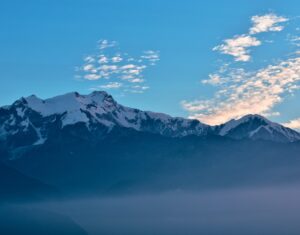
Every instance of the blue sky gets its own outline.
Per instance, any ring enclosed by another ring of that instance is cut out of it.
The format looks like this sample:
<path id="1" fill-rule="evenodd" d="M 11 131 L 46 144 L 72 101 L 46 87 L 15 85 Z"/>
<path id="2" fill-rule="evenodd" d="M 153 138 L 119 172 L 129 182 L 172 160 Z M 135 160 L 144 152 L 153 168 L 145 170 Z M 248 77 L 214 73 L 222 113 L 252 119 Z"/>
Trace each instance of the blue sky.
<path id="1" fill-rule="evenodd" d="M 0 16 L 1 42 L 0 69 L 0 105 L 10 104 L 19 97 L 34 94 L 44 98 L 72 91 L 76 91 L 85 94 L 94 89 L 108 90 L 121 104 L 148 110 L 163 112 L 176 116 L 195 117 L 205 122 L 213 124 L 243 115 L 247 112 L 256 112 L 267 116 L 272 120 L 289 124 L 296 129 L 300 115 L 299 101 L 300 97 L 298 73 L 298 51 L 297 39 L 300 35 L 300 1 L 263 1 L 259 0 L 229 1 L 180 1 L 103 0 L 16 1 L 1 1 Z M 101 56 L 110 61 L 101 65 L 100 69 L 92 71 Z M 292 81 L 285 79 L 291 75 Z M 97 75 L 86 76 L 91 72 Z M 265 18 L 257 17 L 270 16 Z"/>

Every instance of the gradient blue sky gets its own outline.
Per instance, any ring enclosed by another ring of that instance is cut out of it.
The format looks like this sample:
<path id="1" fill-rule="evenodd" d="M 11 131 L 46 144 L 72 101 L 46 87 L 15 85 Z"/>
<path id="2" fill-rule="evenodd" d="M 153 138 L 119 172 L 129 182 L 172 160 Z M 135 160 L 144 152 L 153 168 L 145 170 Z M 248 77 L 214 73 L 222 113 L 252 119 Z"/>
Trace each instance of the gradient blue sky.
<path id="1" fill-rule="evenodd" d="M 90 55 L 98 56 L 97 42 L 101 39 L 119 42 L 115 52 L 127 53 L 134 58 L 139 58 L 147 50 L 159 51 L 160 60 L 153 65 L 148 61 L 142 61 L 147 67 L 143 72 L 144 84 L 136 84 L 150 88 L 140 93 L 134 93 L 123 87 L 116 89 L 106 89 L 122 104 L 143 109 L 163 112 L 176 116 L 196 116 L 203 120 L 223 114 L 215 109 L 224 109 L 224 104 L 219 105 L 222 101 L 229 102 L 227 97 L 215 97 L 224 88 L 222 84 L 217 85 L 204 84 L 203 80 L 209 79 L 209 75 L 218 74 L 222 65 L 227 65 L 227 71 L 220 76 L 227 76 L 232 71 L 243 69 L 248 80 L 259 70 L 265 69 L 269 65 L 277 66 L 283 61 L 293 60 L 293 71 L 297 71 L 297 46 L 294 38 L 300 35 L 300 1 L 252 0 L 237 1 L 233 0 L 187 1 L 127 0 L 55 0 L 31 0 L 23 1 L 9 0 L 1 1 L 0 16 L 1 33 L 0 38 L 1 49 L 0 60 L 0 105 L 10 104 L 19 97 L 34 94 L 44 98 L 72 91 L 77 91 L 84 94 L 88 93 L 94 88 L 106 85 L 111 82 L 123 82 L 107 79 L 101 79 L 92 81 L 84 79 L 82 68 L 85 64 L 84 59 Z M 254 36 L 261 42 L 260 46 L 249 47 L 251 59 L 247 61 L 235 61 L 236 57 L 222 54 L 222 50 L 212 50 L 216 46 L 224 44 L 224 40 L 247 34 L 252 26 L 251 17 L 265 15 L 272 14 L 286 18 L 288 22 L 279 23 L 285 28 L 277 32 L 263 32 Z M 295 86 L 292 93 L 285 90 L 278 95 L 281 100 L 274 103 L 272 107 L 259 113 L 268 114 L 271 121 L 286 122 L 300 118 L 300 93 L 297 87 L 300 81 L 296 78 L 290 85 Z M 205 112 L 199 106 L 204 104 L 208 106 Z M 236 117 L 234 113 L 223 118 Z M 197 111 L 191 111 L 193 107 L 197 106 Z"/>

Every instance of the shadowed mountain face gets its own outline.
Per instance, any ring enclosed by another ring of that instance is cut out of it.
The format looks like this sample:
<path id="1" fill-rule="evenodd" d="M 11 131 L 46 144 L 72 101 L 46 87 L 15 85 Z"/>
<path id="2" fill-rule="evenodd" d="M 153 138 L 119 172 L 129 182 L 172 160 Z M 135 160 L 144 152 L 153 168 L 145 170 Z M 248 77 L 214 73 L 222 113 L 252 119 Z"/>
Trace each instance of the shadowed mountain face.
<path id="1" fill-rule="evenodd" d="M 20 99 L 13 104 L 0 109 L 0 125 L 1 135 L 0 148 L 2 161 L 26 175 L 53 186 L 64 192 L 102 194 L 122 192 L 128 193 L 142 190 L 157 191 L 182 188 L 193 189 L 202 189 L 243 185 L 277 183 L 298 180 L 300 135 L 295 131 L 272 122 L 259 115 L 248 115 L 238 120 L 232 120 L 220 126 L 210 126 L 203 124 L 198 121 L 180 118 L 174 118 L 164 114 L 140 111 L 120 105 L 108 94 L 104 92 L 94 92 L 89 95 L 81 95 L 77 93 L 71 93 L 45 100 L 32 96 Z"/>
<path id="2" fill-rule="evenodd" d="M 105 139 L 88 141 L 96 137 L 87 135 L 82 131 L 80 135 L 74 135 L 74 130 L 70 129 L 45 144 L 27 150 L 19 158 L 9 162 L 14 167 L 30 176 L 57 187 L 63 191 L 97 193 L 127 193 L 139 191 L 160 191 L 176 189 L 192 189 L 203 190 L 212 188 L 248 185 L 281 183 L 299 180 L 300 161 L 299 156 L 300 147 L 299 143 L 280 144 L 271 142 L 242 140 L 235 141 L 221 137 L 201 138 L 193 136 L 181 138 L 171 138 L 145 133 L 120 129 L 112 131 Z M 67 137 L 68 142 L 61 142 Z"/>
<path id="3" fill-rule="evenodd" d="M 58 193 L 56 189 L 40 181 L 33 178 L 29 177 L 10 167 L 1 162 L 0 163 L 0 206 L 1 202 L 14 201 L 14 200 L 23 201 L 30 200 L 28 201 L 41 199 L 45 196 L 47 196 L 54 195 Z"/>

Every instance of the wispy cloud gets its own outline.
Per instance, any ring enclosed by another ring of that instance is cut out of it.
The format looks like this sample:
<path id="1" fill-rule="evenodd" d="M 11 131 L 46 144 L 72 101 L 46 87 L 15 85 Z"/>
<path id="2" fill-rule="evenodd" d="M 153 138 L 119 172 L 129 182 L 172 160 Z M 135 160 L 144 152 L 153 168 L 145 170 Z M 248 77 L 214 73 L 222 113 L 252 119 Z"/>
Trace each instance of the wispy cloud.
<path id="1" fill-rule="evenodd" d="M 182 107 L 189 112 L 190 118 L 195 118 L 207 124 L 215 125 L 223 123 L 231 119 L 239 118 L 241 116 L 253 113 L 269 116 L 281 115 L 279 112 L 274 111 L 275 106 L 284 101 L 286 96 L 292 94 L 300 88 L 299 84 L 300 78 L 300 52 L 289 56 L 289 57 L 255 70 L 247 68 L 245 63 L 239 66 L 227 64 L 221 67 L 217 72 L 210 74 L 208 79 L 202 80 L 202 84 L 215 86 L 217 90 L 211 99 L 197 99 L 190 101 L 185 100 L 181 102 Z M 288 19 L 274 14 L 267 14 L 262 16 L 252 16 L 253 25 L 249 30 L 249 34 L 238 35 L 231 39 L 224 40 L 224 43 L 214 48 L 214 50 L 219 51 L 224 54 L 228 54 L 233 56 L 235 61 L 250 61 L 250 57 L 248 48 L 261 45 L 260 41 L 252 35 L 264 32 L 279 31 L 283 30 L 283 25 L 278 24 L 288 21 Z M 295 128 L 299 120 L 294 120 L 285 124 Z M 293 37 L 292 42 L 297 42 L 298 37 Z"/>
<path id="2" fill-rule="evenodd" d="M 104 85 L 99 86 L 100 88 L 105 89 L 117 89 L 121 87 L 122 87 L 122 83 L 116 82 L 110 82 Z"/>
<path id="3" fill-rule="evenodd" d="M 160 60 L 159 51 L 147 50 L 149 51 L 144 51 L 144 55 L 141 56 L 142 59 L 145 59 L 151 62 L 151 65 L 155 65 L 157 61 L 159 61 Z"/>
<path id="4" fill-rule="evenodd" d="M 224 44 L 219 45 L 213 48 L 214 51 L 220 51 L 222 54 L 226 54 L 231 55 L 235 58 L 235 61 L 243 61 L 245 62 L 250 60 L 249 50 L 248 48 L 261 45 L 261 43 L 257 38 L 247 35 L 238 35 L 233 38 L 224 40 Z"/>
<path id="5" fill-rule="evenodd" d="M 290 35 L 289 34 L 288 40 L 294 45 L 298 47 L 300 47 L 300 36 Z"/>
<path id="6" fill-rule="evenodd" d="M 227 121 L 233 118 L 238 118 L 244 115 L 254 113 L 269 116 L 275 113 L 272 110 L 275 105 L 283 101 L 285 95 L 291 93 L 300 88 L 297 84 L 300 80 L 300 57 L 295 58 L 291 58 L 274 65 L 270 65 L 262 69 L 255 71 L 247 72 L 243 69 L 232 69 L 222 74 L 218 74 L 211 76 L 214 82 L 214 77 L 218 77 L 218 83 L 219 89 L 212 99 L 204 100 L 198 100 L 190 102 L 186 101 L 182 102 L 183 108 L 190 112 L 190 117 L 199 119 L 204 122 L 210 124 L 219 124 Z"/>
<path id="7" fill-rule="evenodd" d="M 128 90 L 129 92 L 134 93 L 142 93 L 150 88 L 148 86 L 134 85 L 136 86 L 132 86 L 130 90 Z"/>
<path id="8" fill-rule="evenodd" d="M 223 79 L 221 78 L 219 74 L 209 74 L 209 79 L 203 80 L 202 83 L 204 84 L 219 85 L 223 83 Z"/>
<path id="9" fill-rule="evenodd" d="M 220 53 L 229 55 L 233 56 L 235 61 L 239 61 L 246 62 L 251 59 L 250 52 L 250 48 L 259 46 L 263 43 L 252 35 L 257 34 L 264 32 L 273 31 L 279 31 L 283 30 L 284 26 L 278 24 L 288 21 L 288 18 L 287 18 L 273 14 L 266 14 L 260 16 L 256 15 L 251 18 L 253 25 L 249 30 L 249 33 L 234 36 L 233 38 L 223 40 L 223 43 L 213 48 L 214 51 L 219 51 Z"/>
<path id="10" fill-rule="evenodd" d="M 149 88 L 149 85 L 141 85 L 137 86 L 136 82 L 141 84 L 146 82 L 144 75 L 145 70 L 155 65 L 160 59 L 159 51 L 149 50 L 145 51 L 136 57 L 130 56 L 127 52 L 122 52 L 118 49 L 118 45 L 117 41 L 99 40 L 96 53 L 93 55 L 89 55 L 84 58 L 84 64 L 77 69 L 78 74 L 75 75 L 85 80 L 97 80 L 103 84 L 93 87 L 97 89 L 123 89 L 123 91 L 141 93 L 145 91 L 145 87 Z M 106 83 L 108 79 L 110 82 Z"/>
<path id="11" fill-rule="evenodd" d="M 119 44 L 115 41 L 110 41 L 105 39 L 103 40 L 99 40 L 98 42 L 98 46 L 100 50 L 106 49 L 108 48 L 117 46 Z"/>

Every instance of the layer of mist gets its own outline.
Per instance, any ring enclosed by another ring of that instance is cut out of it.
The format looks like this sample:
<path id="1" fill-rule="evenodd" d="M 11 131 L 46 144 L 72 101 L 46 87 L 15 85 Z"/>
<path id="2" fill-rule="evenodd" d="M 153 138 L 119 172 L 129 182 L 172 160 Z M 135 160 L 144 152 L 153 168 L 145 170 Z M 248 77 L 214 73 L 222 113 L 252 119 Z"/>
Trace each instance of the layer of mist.
<path id="1" fill-rule="evenodd" d="M 200 192 L 190 192 L 176 191 L 158 194 L 145 194 L 96 198 L 86 198 L 58 201 L 41 202 L 19 205 L 17 206 L 25 209 L 47 211 L 70 218 L 90 235 L 192 235 L 255 235 L 259 234 L 270 235 L 280 235 L 284 234 L 293 235 L 300 234 L 300 225 L 299 221 L 300 211 L 300 185 L 257 188 L 249 188 Z"/>

